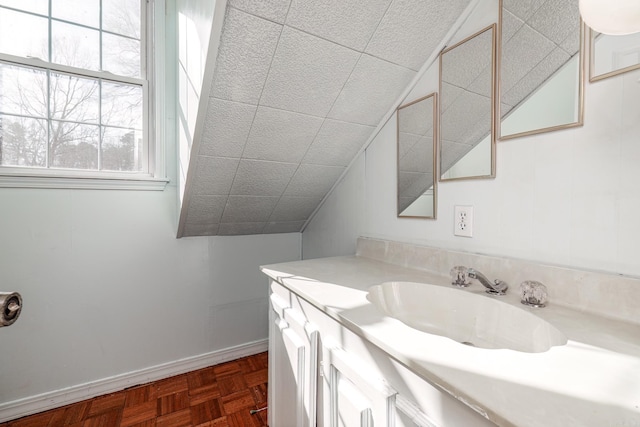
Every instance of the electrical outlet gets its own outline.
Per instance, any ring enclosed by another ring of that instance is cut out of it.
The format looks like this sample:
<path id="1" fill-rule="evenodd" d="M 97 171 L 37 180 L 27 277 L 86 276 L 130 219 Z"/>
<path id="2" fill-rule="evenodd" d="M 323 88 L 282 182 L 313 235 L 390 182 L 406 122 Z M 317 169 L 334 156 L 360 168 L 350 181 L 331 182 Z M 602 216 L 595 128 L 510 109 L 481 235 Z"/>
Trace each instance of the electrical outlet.
<path id="1" fill-rule="evenodd" d="M 469 237 L 473 237 L 473 206 L 460 206 L 456 205 L 454 208 L 454 235 L 458 236 Z"/>

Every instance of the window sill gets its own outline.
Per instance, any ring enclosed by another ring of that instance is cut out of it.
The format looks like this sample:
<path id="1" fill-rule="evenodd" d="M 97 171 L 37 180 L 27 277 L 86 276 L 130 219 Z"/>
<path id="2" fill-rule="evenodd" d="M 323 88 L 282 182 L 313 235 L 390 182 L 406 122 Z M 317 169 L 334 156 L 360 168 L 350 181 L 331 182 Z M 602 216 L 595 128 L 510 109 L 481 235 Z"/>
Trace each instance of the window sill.
<path id="1" fill-rule="evenodd" d="M 84 189 L 107 190 L 128 190 L 151 191 L 163 191 L 170 180 L 164 179 L 145 176 L 124 176 L 120 175 L 112 176 L 96 176 L 86 175 L 82 176 L 49 174 L 31 174 L 23 172 L 19 174 L 2 171 L 0 174 L 0 188 L 30 188 L 53 189 Z"/>

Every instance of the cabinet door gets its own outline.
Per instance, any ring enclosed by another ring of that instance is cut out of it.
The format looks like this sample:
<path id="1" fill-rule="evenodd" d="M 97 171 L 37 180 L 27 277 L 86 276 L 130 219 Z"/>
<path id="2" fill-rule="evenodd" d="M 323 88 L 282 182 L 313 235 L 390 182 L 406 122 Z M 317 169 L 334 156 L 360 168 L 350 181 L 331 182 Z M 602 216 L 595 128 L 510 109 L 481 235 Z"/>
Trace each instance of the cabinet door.
<path id="1" fill-rule="evenodd" d="M 311 427 L 316 425 L 317 371 L 317 332 L 313 326 L 309 324 L 301 312 L 286 306 L 286 302 L 276 294 L 271 294 L 272 318 L 270 329 L 269 400 L 269 422 L 271 426 L 294 427 Z"/>
<path id="2" fill-rule="evenodd" d="M 330 427 L 365 427 L 394 426 L 395 420 L 395 404 L 396 392 L 385 383 L 376 371 L 372 370 L 353 355 L 346 352 L 330 342 L 325 342 L 323 349 L 323 373 L 325 384 L 324 390 L 325 414 L 324 419 L 329 421 Z"/>

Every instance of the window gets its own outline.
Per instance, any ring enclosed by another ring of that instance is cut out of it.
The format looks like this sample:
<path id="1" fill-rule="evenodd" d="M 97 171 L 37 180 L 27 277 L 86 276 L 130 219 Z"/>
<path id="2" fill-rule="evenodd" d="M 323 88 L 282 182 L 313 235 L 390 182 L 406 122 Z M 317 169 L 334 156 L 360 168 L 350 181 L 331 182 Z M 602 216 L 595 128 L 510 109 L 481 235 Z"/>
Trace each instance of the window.
<path id="1" fill-rule="evenodd" d="M 143 0 L 0 0 L 0 175 L 8 172 L 63 176 L 119 178 L 153 176 L 154 169 L 149 131 L 150 104 L 146 44 L 147 2 Z"/>

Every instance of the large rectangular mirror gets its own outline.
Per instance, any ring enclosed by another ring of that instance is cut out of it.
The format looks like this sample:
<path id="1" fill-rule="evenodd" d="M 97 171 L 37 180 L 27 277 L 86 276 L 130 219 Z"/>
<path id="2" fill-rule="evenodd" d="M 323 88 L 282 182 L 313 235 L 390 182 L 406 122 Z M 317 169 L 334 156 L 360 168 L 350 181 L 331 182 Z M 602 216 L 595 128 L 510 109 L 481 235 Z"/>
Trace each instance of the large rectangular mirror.
<path id="1" fill-rule="evenodd" d="M 500 107 L 500 139 L 506 139 L 582 125 L 583 119 L 584 60 L 583 37 L 584 28 L 581 23 L 578 0 L 540 0 L 536 1 L 502 0 L 501 8 Z"/>
<path id="2" fill-rule="evenodd" d="M 440 56 L 440 181 L 476 178 L 491 178 L 495 176 L 495 112 L 496 90 L 495 73 L 496 67 L 495 42 L 496 25 L 494 24 L 444 50 Z"/>
<path id="3" fill-rule="evenodd" d="M 593 82 L 634 70 L 640 68 L 640 33 L 635 33 L 627 35 L 608 35 L 599 33 L 590 29 L 590 81 Z"/>
<path id="4" fill-rule="evenodd" d="M 398 210 L 398 217 L 427 218 L 436 219 L 436 170 L 435 163 L 437 132 L 437 94 L 434 93 L 409 103 L 401 106 L 397 110 L 397 118 L 398 198 L 397 202 Z"/>

